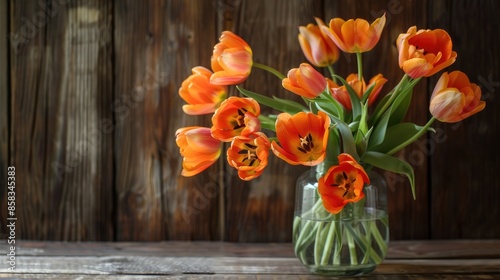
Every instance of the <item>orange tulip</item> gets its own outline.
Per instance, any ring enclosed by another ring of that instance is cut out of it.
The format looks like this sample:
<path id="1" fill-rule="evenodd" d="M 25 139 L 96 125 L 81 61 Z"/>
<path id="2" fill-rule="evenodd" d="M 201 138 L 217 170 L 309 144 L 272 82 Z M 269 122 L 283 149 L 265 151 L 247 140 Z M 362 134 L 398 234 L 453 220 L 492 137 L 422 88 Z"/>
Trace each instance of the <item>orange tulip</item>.
<path id="1" fill-rule="evenodd" d="M 339 51 L 337 47 L 331 39 L 321 30 L 320 26 L 326 26 L 321 19 L 315 18 L 318 25 L 310 24 L 306 26 L 299 26 L 299 32 L 298 39 L 302 50 L 305 56 L 309 62 L 318 67 L 325 67 L 334 63 L 338 60 L 339 55 Z"/>
<path id="2" fill-rule="evenodd" d="M 286 78 L 282 79 L 282 86 L 286 89 L 290 91 L 303 97 L 311 99 L 316 97 L 326 90 L 327 86 L 327 83 L 324 76 L 313 68 L 310 64 L 302 63 L 298 68 L 294 68 L 289 71 Z"/>
<path id="3" fill-rule="evenodd" d="M 204 67 L 199 66 L 192 69 L 193 74 L 183 81 L 180 89 L 179 90 L 179 94 L 182 99 L 188 103 L 188 105 L 183 105 L 182 109 L 186 114 L 193 115 L 197 115 L 213 113 L 221 102 L 226 98 L 227 90 L 225 86 L 214 85 L 210 83 L 210 78 L 213 73 Z"/>
<path id="4" fill-rule="evenodd" d="M 396 42 L 399 54 L 399 67 L 408 75 L 413 78 L 428 77 L 449 66 L 454 62 L 457 56 L 456 52 L 452 51 L 452 42 L 450 36 L 446 31 L 441 29 L 429 30 L 420 30 L 416 31 L 416 27 L 413 26 L 405 33 L 399 35 Z"/>
<path id="5" fill-rule="evenodd" d="M 365 183 L 369 184 L 369 178 L 362 166 L 358 164 L 354 158 L 348 154 L 344 153 L 338 156 L 339 165 L 330 167 L 323 177 L 318 180 L 318 191 L 322 199 L 325 209 L 332 214 L 336 214 L 340 212 L 348 202 L 357 202 L 364 197 L 363 188 Z"/>
<path id="6" fill-rule="evenodd" d="M 279 145 L 274 141 L 270 144 L 275 155 L 292 165 L 300 165 L 313 166 L 322 162 L 325 158 L 328 138 L 329 133 L 330 119 L 325 113 L 320 111 L 318 115 L 308 112 L 300 112 L 292 116 L 287 113 L 283 113 L 279 114 L 276 123 L 276 134 L 279 141 Z"/>
<path id="7" fill-rule="evenodd" d="M 211 136 L 210 128 L 204 127 L 192 126 L 178 129 L 176 132 L 176 143 L 180 149 L 180 152 L 183 157 L 183 161 L 182 163 L 183 169 L 181 174 L 184 176 L 192 176 L 197 174 L 208 168 L 210 166 L 218 159 L 221 153 L 222 142 L 216 139 Z"/>
<path id="8" fill-rule="evenodd" d="M 480 100 L 481 96 L 481 88 L 475 84 L 470 82 L 467 76 L 463 72 L 455 71 L 448 74 L 447 72 L 443 73 L 436 85 L 432 94 L 430 104 L 430 112 L 435 118 L 442 122 L 454 123 L 462 120 L 484 109 L 485 107 L 485 102 Z"/>
<path id="9" fill-rule="evenodd" d="M 329 28 L 326 26 L 321 26 L 321 28 L 342 51 L 349 53 L 359 53 L 366 52 L 372 49 L 378 42 L 386 21 L 385 13 L 382 17 L 376 19 L 371 25 L 365 19 L 350 19 L 347 21 L 342 20 L 344 19 L 336 18 L 332 19 L 329 24 Z"/>
<path id="10" fill-rule="evenodd" d="M 256 132 L 248 137 L 240 136 L 235 137 L 231 143 L 231 145 L 227 151 L 227 158 L 229 165 L 237 169 L 238 171 L 238 176 L 243 180 L 251 180 L 261 175 L 268 163 L 268 158 L 270 146 L 269 140 L 263 132 Z"/>
<path id="11" fill-rule="evenodd" d="M 368 98 L 368 105 L 370 106 L 374 103 L 380 92 L 383 86 L 387 81 L 382 74 L 378 74 L 370 79 L 368 87 L 364 81 L 360 82 L 357 74 L 352 73 L 347 77 L 346 81 L 353 89 L 360 98 L 362 97 L 367 89 L 374 86 Z M 352 110 L 352 106 L 349 94 L 345 86 L 336 87 L 330 88 L 332 96 L 348 110 Z"/>
<path id="12" fill-rule="evenodd" d="M 211 77 L 210 82 L 215 85 L 234 85 L 243 82 L 249 76 L 253 64 L 252 55 L 252 50 L 248 44 L 240 37 L 229 31 L 224 31 L 220 38 L 220 42 L 214 47 L 213 54 L 211 58 L 211 66 L 214 73 Z"/>
<path id="13" fill-rule="evenodd" d="M 378 96 L 383 86 L 387 81 L 388 80 L 382 76 L 384 75 L 380 74 L 376 75 L 370 79 L 369 83 L 366 88 L 363 92 L 365 91 L 373 85 L 374 87 L 370 94 L 368 98 L 368 105 L 370 106 L 374 103 Z"/>
<path id="14" fill-rule="evenodd" d="M 260 106 L 254 99 L 250 98 L 231 97 L 226 99 L 216 111 L 212 118 L 212 126 L 211 131 L 213 137 L 222 141 L 227 142 L 231 142 L 235 136 L 247 136 L 260 130 L 260 121 L 257 119 L 260 114 Z"/>

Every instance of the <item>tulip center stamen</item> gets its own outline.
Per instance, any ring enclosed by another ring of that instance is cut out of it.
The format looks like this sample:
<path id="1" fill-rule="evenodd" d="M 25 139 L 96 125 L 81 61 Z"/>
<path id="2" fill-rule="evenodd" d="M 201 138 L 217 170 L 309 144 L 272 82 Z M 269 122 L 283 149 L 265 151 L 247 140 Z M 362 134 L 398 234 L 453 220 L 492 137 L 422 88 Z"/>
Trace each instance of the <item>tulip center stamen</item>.
<path id="1" fill-rule="evenodd" d="M 299 134 L 300 146 L 299 148 L 298 146 L 298 150 L 304 153 L 307 153 L 311 151 L 314 147 L 314 143 L 313 143 L 311 134 L 310 133 L 305 137 L 301 137 Z"/>
<path id="2" fill-rule="evenodd" d="M 244 119 L 245 115 L 245 114 L 248 110 L 244 109 L 246 108 L 241 108 L 239 109 L 238 110 L 238 115 L 234 117 L 234 122 L 235 120 L 236 124 L 233 128 L 235 130 L 240 128 L 245 127 Z"/>
<path id="3" fill-rule="evenodd" d="M 331 184 L 330 186 L 335 187 L 342 188 L 340 189 L 346 190 L 345 191 L 342 196 L 343 197 L 347 199 L 351 199 L 355 197 L 355 195 L 353 192 L 352 183 L 353 185 L 356 180 L 356 178 L 353 179 L 349 181 L 349 178 L 345 172 L 344 172 L 337 174 L 335 177 L 335 184 Z"/>
<path id="4" fill-rule="evenodd" d="M 249 161 L 250 161 L 248 165 L 248 166 L 252 166 L 255 162 L 256 160 L 260 160 L 259 159 L 256 153 L 257 146 L 247 143 L 243 144 L 249 149 L 244 149 L 238 152 L 240 154 L 245 154 L 246 156 L 247 157 L 243 158 L 242 162 Z"/>

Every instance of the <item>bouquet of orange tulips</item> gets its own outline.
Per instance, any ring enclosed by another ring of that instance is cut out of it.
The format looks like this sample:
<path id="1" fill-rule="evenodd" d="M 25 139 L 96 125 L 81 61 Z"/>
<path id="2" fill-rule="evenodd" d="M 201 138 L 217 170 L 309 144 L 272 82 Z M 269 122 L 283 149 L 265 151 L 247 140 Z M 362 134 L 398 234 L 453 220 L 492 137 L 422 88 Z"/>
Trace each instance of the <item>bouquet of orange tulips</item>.
<path id="1" fill-rule="evenodd" d="M 203 171 L 217 160 L 222 152 L 223 142 L 231 143 L 226 153 L 228 163 L 237 170 L 241 179 L 250 180 L 260 176 L 265 170 L 270 152 L 291 165 L 316 166 L 320 169 L 317 188 L 321 203 L 315 205 L 311 211 L 323 211 L 334 217 L 343 211 L 346 206 L 362 202 L 364 196 L 363 187 L 371 181 L 366 170 L 374 167 L 405 175 L 409 179 L 413 195 L 415 196 L 413 167 L 405 161 L 392 155 L 432 130 L 431 125 L 436 120 L 443 122 L 457 122 L 484 109 L 486 103 L 481 100 L 481 89 L 460 71 L 444 72 L 435 87 L 430 100 L 431 119 L 422 126 L 403 121 L 411 102 L 413 88 L 422 78 L 431 76 L 452 64 L 458 55 L 453 51 L 451 37 L 443 30 L 419 30 L 414 26 L 398 36 L 396 43 L 399 54 L 399 66 L 404 73 L 399 83 L 380 99 L 379 95 L 387 80 L 380 74 L 373 77 L 366 84 L 362 69 L 362 54 L 371 50 L 377 43 L 385 25 L 385 15 L 370 23 L 363 19 L 349 20 L 334 18 L 327 25 L 316 17 L 316 23 L 299 27 L 298 39 L 302 50 L 309 63 L 303 63 L 289 71 L 286 76 L 271 67 L 253 62 L 251 48 L 243 39 L 229 31 L 224 31 L 213 51 L 211 62 L 212 71 L 200 66 L 193 68 L 192 73 L 182 84 L 178 94 L 187 102 L 182 111 L 190 115 L 213 114 L 211 127 L 185 127 L 176 131 L 176 141 L 183 159 L 183 176 L 191 176 Z M 277 76 L 286 90 L 302 97 L 303 103 L 281 98 L 271 97 L 239 87 L 239 92 L 246 97 L 227 96 L 227 86 L 236 85 L 242 82 L 250 75 L 253 68 L 264 69 Z M 344 78 L 334 73 L 332 66 L 338 59 L 340 51 L 356 54 L 358 71 Z M 276 115 L 264 115 L 260 113 L 260 105 L 268 106 L 280 112 Z M 307 236 L 297 236 L 296 253 L 300 255 L 301 241 Z M 324 253 L 318 255 L 317 263 L 321 263 L 325 257 Z M 324 238 L 324 242 L 333 242 L 331 238 Z M 330 75 L 325 77 L 320 68 Z M 365 242 L 360 239 L 348 242 Z"/>

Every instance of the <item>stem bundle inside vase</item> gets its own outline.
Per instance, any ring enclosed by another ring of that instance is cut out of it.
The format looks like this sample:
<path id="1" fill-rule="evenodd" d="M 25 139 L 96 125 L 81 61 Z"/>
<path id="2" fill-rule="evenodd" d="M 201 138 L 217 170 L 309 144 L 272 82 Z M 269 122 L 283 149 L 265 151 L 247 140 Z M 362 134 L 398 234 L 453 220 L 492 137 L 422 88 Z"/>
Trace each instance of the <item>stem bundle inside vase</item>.
<path id="1" fill-rule="evenodd" d="M 355 275 L 361 273 L 366 273 L 372 270 L 383 261 L 387 252 L 389 237 L 389 228 L 385 200 L 385 184 L 377 182 L 378 186 L 370 185 L 364 188 L 365 196 L 361 202 L 347 204 L 339 214 L 328 213 L 323 206 L 323 202 L 317 191 L 317 184 L 314 170 L 307 172 L 297 183 L 297 202 L 293 226 L 293 241 L 295 254 L 298 258 L 311 272 L 329 275 Z"/>

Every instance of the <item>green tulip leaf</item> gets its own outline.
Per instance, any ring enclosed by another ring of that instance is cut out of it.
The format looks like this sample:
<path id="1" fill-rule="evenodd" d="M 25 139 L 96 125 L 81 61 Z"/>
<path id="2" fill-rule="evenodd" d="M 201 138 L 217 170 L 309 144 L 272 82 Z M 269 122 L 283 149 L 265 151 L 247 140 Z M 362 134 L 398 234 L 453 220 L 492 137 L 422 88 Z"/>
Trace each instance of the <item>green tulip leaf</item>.
<path id="1" fill-rule="evenodd" d="M 375 83 L 371 85 L 364 93 L 361 99 L 361 101 L 363 104 L 367 102 L 368 99 L 376 84 Z"/>
<path id="2" fill-rule="evenodd" d="M 399 96 L 394 100 L 394 102 L 389 110 L 391 115 L 390 119 L 389 120 L 389 126 L 391 126 L 400 123 L 404 118 L 405 117 L 411 103 L 412 93 L 412 89 L 408 89 L 408 91 L 401 92 Z"/>
<path id="3" fill-rule="evenodd" d="M 383 153 L 387 153 L 396 147 L 397 147 L 411 138 L 425 128 L 425 127 L 417 125 L 413 123 L 401 123 L 396 125 L 395 125 L 388 128 L 383 141 L 375 145 L 370 145 L 369 148 L 371 150 Z M 436 132 L 432 127 L 428 127 L 427 131 Z M 374 137 L 376 136 L 372 136 L 371 141 Z"/>
<path id="4" fill-rule="evenodd" d="M 393 90 L 387 94 L 381 99 L 378 102 L 376 106 L 374 112 L 373 110 L 372 116 L 375 116 L 379 114 L 379 112 L 382 108 L 389 100 L 391 96 L 392 93 L 393 95 L 394 90 Z"/>
<path id="5" fill-rule="evenodd" d="M 386 137 L 386 133 L 389 120 L 391 115 L 390 116 L 390 111 L 386 111 L 388 112 L 385 112 L 382 118 L 376 125 L 374 129 L 373 134 L 370 139 L 369 143 L 369 147 L 372 147 L 378 145 L 383 142 Z"/>
<path id="6" fill-rule="evenodd" d="M 340 134 L 342 141 L 343 152 L 347 153 L 354 157 L 356 160 L 360 160 L 357 152 L 355 143 L 351 130 L 347 124 L 339 119 L 333 116 L 330 116 L 334 122 L 335 122 L 340 133 Z"/>
<path id="7" fill-rule="evenodd" d="M 247 90 L 237 86 L 237 89 L 244 95 L 251 98 L 255 99 L 259 103 L 278 110 L 292 114 L 292 115 L 304 111 L 308 111 L 308 109 L 300 104 L 296 102 L 275 97 L 274 98 L 270 98 L 260 94 Z"/>
<path id="8" fill-rule="evenodd" d="M 346 88 L 349 94 L 351 102 L 352 108 L 353 121 L 354 120 L 356 120 L 361 114 L 361 103 L 360 99 L 354 90 L 341 76 L 335 75 L 333 76 L 338 79 Z"/>
<path id="9" fill-rule="evenodd" d="M 272 131 L 276 131 L 275 122 L 276 124 L 277 116 L 275 115 L 271 115 L 267 116 L 263 115 L 259 115 L 258 118 L 260 122 L 262 128 L 264 128 Z"/>
<path id="10" fill-rule="evenodd" d="M 406 176 L 410 182 L 411 189 L 414 200 L 415 198 L 416 200 L 415 181 L 414 172 L 413 168 L 410 164 L 403 160 L 396 157 L 381 153 L 373 151 L 367 151 L 363 156 L 362 160 L 366 163 L 371 165 L 394 173 L 401 174 Z"/>
<path id="11" fill-rule="evenodd" d="M 315 104 L 318 109 L 327 113 L 331 116 L 333 116 L 339 118 L 339 114 L 340 114 L 337 107 L 335 106 L 330 106 L 333 104 L 329 102 L 317 101 L 316 100 Z"/>

